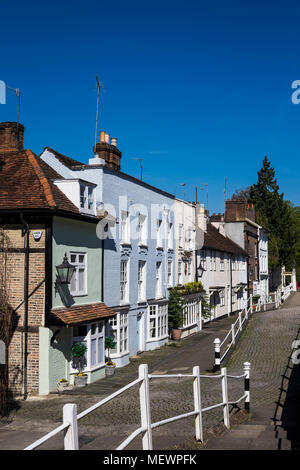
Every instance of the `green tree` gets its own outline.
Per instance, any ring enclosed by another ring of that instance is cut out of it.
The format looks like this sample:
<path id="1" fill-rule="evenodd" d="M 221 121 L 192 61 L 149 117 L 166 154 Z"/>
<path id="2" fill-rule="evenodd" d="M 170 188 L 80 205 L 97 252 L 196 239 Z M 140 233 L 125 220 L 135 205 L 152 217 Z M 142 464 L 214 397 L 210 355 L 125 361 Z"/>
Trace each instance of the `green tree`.
<path id="1" fill-rule="evenodd" d="M 270 270 L 274 270 L 284 264 L 288 268 L 292 267 L 294 262 L 296 251 L 296 232 L 295 217 L 291 203 L 284 200 L 284 194 L 279 192 L 279 187 L 275 175 L 275 171 L 270 162 L 267 156 L 263 159 L 263 165 L 260 171 L 257 172 L 258 178 L 256 184 L 252 185 L 250 189 L 249 202 L 254 204 L 256 215 L 256 222 L 261 225 L 268 231 L 269 241 L 269 266 Z"/>

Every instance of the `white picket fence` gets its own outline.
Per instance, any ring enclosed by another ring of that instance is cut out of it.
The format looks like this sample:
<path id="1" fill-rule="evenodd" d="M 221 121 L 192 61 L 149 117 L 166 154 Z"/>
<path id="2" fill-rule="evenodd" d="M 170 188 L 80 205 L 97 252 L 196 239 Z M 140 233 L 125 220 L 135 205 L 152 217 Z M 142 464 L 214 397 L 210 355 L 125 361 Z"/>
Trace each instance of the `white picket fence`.
<path id="1" fill-rule="evenodd" d="M 292 283 L 287 286 L 278 289 L 276 292 L 269 294 L 268 298 L 263 301 L 259 298 L 256 304 L 254 304 L 252 295 L 247 299 L 245 308 L 238 313 L 238 318 L 231 326 L 231 328 L 222 341 L 218 338 L 215 338 L 214 342 L 215 360 L 215 370 L 219 370 L 220 366 L 232 347 L 234 347 L 237 341 L 238 337 L 242 331 L 245 324 L 253 313 L 267 310 L 268 305 L 274 304 L 274 308 L 278 308 L 280 304 L 286 300 L 293 291 L 293 285 Z"/>
<path id="2" fill-rule="evenodd" d="M 124 450 L 137 436 L 142 435 L 142 444 L 143 450 L 153 450 L 152 434 L 152 430 L 160 426 L 189 417 L 194 416 L 195 434 L 196 440 L 203 442 L 203 426 L 202 417 L 203 413 L 219 407 L 223 407 L 223 418 L 225 426 L 230 430 L 230 414 L 229 405 L 235 405 L 244 400 L 246 410 L 249 411 L 250 405 L 250 363 L 246 362 L 244 365 L 244 373 L 239 376 L 227 375 L 227 368 L 222 368 L 220 375 L 200 375 L 200 370 L 199 366 L 193 367 L 192 374 L 176 374 L 160 375 L 148 374 L 148 364 L 143 364 L 139 366 L 139 375 L 137 379 L 77 415 L 77 404 L 66 404 L 63 408 L 63 423 L 58 427 L 33 443 L 23 450 L 33 450 L 53 437 L 64 430 L 64 450 L 79 450 L 78 425 L 78 421 L 139 383 L 139 387 L 141 426 L 132 433 L 118 446 L 116 450 Z M 189 412 L 153 423 L 151 419 L 150 388 L 149 384 L 152 379 L 168 379 L 181 378 L 183 377 L 189 377 L 193 378 L 193 388 L 194 410 Z M 216 404 L 202 409 L 201 390 L 201 379 L 221 380 L 222 398 L 222 402 Z M 244 379 L 244 392 L 242 396 L 234 401 L 229 401 L 228 392 L 228 378 L 233 379 Z"/>

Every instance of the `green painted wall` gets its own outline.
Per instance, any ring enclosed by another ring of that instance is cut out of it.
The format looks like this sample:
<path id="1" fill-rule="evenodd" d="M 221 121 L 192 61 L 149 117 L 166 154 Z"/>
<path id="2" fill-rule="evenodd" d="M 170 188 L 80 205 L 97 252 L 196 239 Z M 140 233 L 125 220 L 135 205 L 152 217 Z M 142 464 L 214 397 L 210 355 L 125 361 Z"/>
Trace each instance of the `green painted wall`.
<path id="1" fill-rule="evenodd" d="M 52 273 L 53 285 L 53 308 L 98 302 L 102 300 L 102 243 L 96 235 L 96 225 L 91 223 L 58 217 L 54 217 L 53 222 L 53 269 Z M 69 288 L 65 286 L 57 292 L 55 288 L 55 281 L 57 277 L 56 266 L 62 263 L 65 253 L 67 253 L 70 262 L 69 251 L 82 252 L 87 253 L 87 279 L 88 295 L 71 297 Z"/>

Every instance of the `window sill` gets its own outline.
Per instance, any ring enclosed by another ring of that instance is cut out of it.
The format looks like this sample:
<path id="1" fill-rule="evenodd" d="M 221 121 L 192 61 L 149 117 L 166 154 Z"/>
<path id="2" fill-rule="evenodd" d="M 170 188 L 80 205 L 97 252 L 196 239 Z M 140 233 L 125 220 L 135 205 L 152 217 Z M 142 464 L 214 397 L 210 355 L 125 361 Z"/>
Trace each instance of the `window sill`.
<path id="1" fill-rule="evenodd" d="M 155 338 L 147 339 L 147 343 L 151 342 L 155 342 L 160 341 L 169 337 L 169 335 L 165 335 L 165 336 Z"/>
<path id="2" fill-rule="evenodd" d="M 88 296 L 88 292 L 82 293 L 74 293 L 70 292 L 70 295 L 73 297 L 84 297 Z"/>
<path id="3" fill-rule="evenodd" d="M 144 248 L 148 249 L 148 245 L 145 243 L 141 242 L 138 244 L 139 248 Z"/>
<path id="4" fill-rule="evenodd" d="M 120 241 L 120 245 L 129 246 L 131 246 L 131 242 L 130 241 L 126 241 L 122 240 Z"/>

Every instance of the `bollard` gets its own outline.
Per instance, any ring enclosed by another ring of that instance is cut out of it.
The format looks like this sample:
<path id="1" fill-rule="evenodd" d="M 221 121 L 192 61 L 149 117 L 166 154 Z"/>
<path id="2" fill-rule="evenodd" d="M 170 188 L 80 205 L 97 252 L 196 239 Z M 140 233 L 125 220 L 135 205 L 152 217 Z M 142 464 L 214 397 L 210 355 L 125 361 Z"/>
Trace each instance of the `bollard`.
<path id="1" fill-rule="evenodd" d="M 199 366 L 195 366 L 194 368 L 193 366 L 193 373 L 194 379 L 193 383 L 194 403 L 194 408 L 197 413 L 195 417 L 195 434 L 196 440 L 203 442 L 203 434 L 202 413 L 201 396 L 200 373 L 200 368 Z"/>
<path id="2" fill-rule="evenodd" d="M 220 346 L 221 342 L 219 338 L 217 338 L 214 340 L 215 356 L 215 365 L 214 369 L 216 370 L 220 370 Z"/>
<path id="3" fill-rule="evenodd" d="M 227 375 L 227 371 L 226 367 L 221 369 L 222 379 L 222 392 L 223 410 L 223 414 L 224 424 L 227 429 L 230 429 L 229 405 L 228 400 L 228 390 Z"/>
<path id="4" fill-rule="evenodd" d="M 244 372 L 245 376 L 244 381 L 244 389 L 246 397 L 245 398 L 245 409 L 248 413 L 250 410 L 250 371 L 251 365 L 249 362 L 245 362 L 244 365 Z"/>

